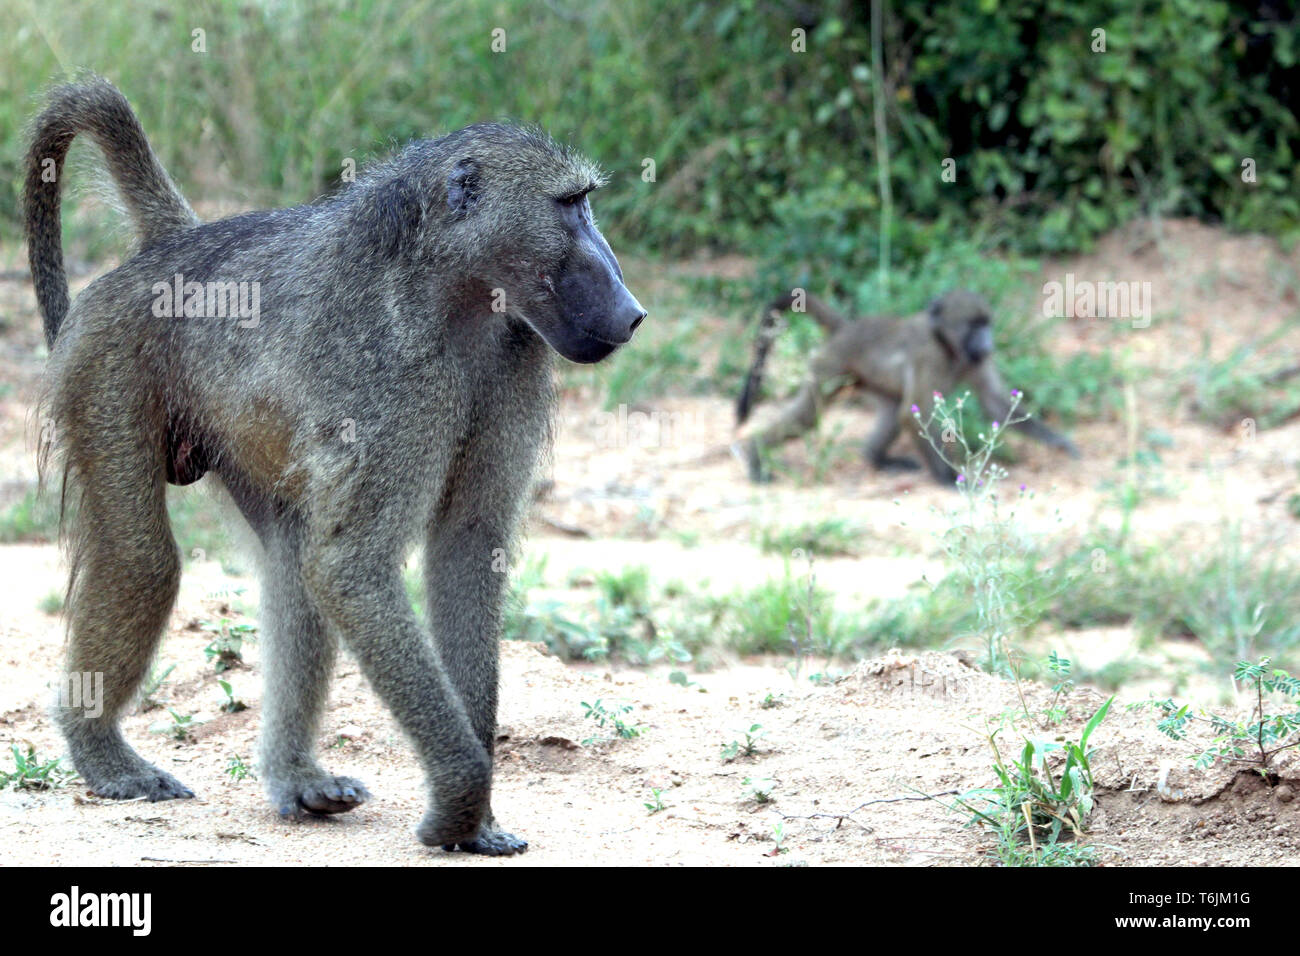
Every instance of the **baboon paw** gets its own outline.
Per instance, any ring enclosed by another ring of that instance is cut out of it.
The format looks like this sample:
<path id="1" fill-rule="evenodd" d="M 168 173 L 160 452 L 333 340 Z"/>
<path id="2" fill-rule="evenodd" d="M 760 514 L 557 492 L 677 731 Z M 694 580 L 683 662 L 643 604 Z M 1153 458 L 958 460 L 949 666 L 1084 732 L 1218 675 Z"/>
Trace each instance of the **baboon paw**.
<path id="1" fill-rule="evenodd" d="M 370 799 L 370 794 L 361 782 L 351 777 L 322 775 L 283 786 L 274 788 L 274 802 L 282 817 L 295 817 L 304 813 L 324 815 L 343 813 L 354 809 Z"/>
<path id="2" fill-rule="evenodd" d="M 449 853 L 457 850 L 468 853 L 492 856 L 506 856 L 518 854 L 527 851 L 528 842 L 512 834 L 494 827 L 483 826 L 473 840 L 445 844 L 441 847 Z"/>
<path id="3" fill-rule="evenodd" d="M 911 459 L 902 457 L 890 457 L 881 459 L 876 465 L 876 468 L 883 472 L 910 472 L 920 470 L 921 466 L 919 463 Z"/>
<path id="4" fill-rule="evenodd" d="M 100 796 L 111 799 L 135 799 L 143 797 L 152 802 L 164 800 L 194 798 L 194 792 L 172 776 L 154 767 L 147 765 L 139 771 L 91 785 L 91 790 Z"/>

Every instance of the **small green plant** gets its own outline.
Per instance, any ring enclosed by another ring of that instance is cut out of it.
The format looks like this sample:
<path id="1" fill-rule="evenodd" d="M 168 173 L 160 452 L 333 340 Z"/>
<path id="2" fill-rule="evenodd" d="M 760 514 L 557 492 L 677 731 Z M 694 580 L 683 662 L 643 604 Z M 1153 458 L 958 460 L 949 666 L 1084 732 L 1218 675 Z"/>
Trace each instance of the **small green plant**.
<path id="1" fill-rule="evenodd" d="M 787 836 L 783 822 L 778 822 L 773 827 L 772 835 L 774 846 L 772 852 L 766 855 L 775 857 L 788 852 L 788 848 L 784 846 L 785 841 Z"/>
<path id="2" fill-rule="evenodd" d="M 769 692 L 760 704 L 762 709 L 773 709 L 784 705 L 784 694 Z"/>
<path id="3" fill-rule="evenodd" d="M 754 723 L 743 735 L 745 741 L 735 740 L 722 746 L 721 751 L 722 760 L 730 762 L 740 757 L 750 757 L 756 753 L 759 739 L 765 735 L 760 724 Z"/>
<path id="4" fill-rule="evenodd" d="M 861 540 L 868 534 L 861 524 L 843 519 L 828 518 L 789 527 L 769 527 L 762 529 L 758 545 L 764 553 L 787 555 L 798 549 L 821 557 L 836 556 L 854 556 L 861 552 Z"/>
<path id="5" fill-rule="evenodd" d="M 1075 840 L 1084 834 L 1094 801 L 1088 740 L 1107 715 L 1114 698 L 1108 698 L 1085 725 L 1078 741 L 1056 742 L 1027 737 L 1017 758 L 1005 759 L 996 738 L 1006 725 L 987 730 L 986 739 L 994 756 L 995 786 L 970 791 L 956 799 L 954 806 L 971 814 L 969 823 L 989 826 L 997 836 L 996 856 L 1005 865 L 1083 865 L 1095 862 L 1095 853 L 1081 846 L 1068 850 L 1061 842 L 1062 836 Z M 1054 770 L 1048 755 L 1064 754 L 1064 762 Z"/>
<path id="6" fill-rule="evenodd" d="M 1276 695 L 1300 704 L 1300 678 L 1293 677 L 1285 670 L 1272 668 L 1270 658 L 1264 657 L 1255 662 L 1239 661 L 1234 671 L 1234 680 L 1253 691 L 1254 701 L 1250 714 L 1244 722 L 1223 717 L 1213 713 L 1197 713 L 1188 705 L 1177 706 L 1171 699 L 1157 705 L 1165 715 L 1157 724 L 1159 730 L 1175 740 L 1185 740 L 1188 723 L 1196 721 L 1208 722 L 1218 735 L 1205 750 L 1193 756 L 1197 768 L 1205 768 L 1220 760 L 1229 760 L 1251 764 L 1260 774 L 1267 774 L 1272 758 L 1281 751 L 1300 745 L 1300 707 L 1290 713 L 1267 713 L 1268 695 Z"/>
<path id="7" fill-rule="evenodd" d="M 233 697 L 232 686 L 227 680 L 218 679 L 217 682 L 227 699 L 221 705 L 221 711 L 228 713 L 236 713 L 247 709 L 247 705 L 242 700 L 238 700 Z"/>
<path id="8" fill-rule="evenodd" d="M 177 665 L 174 663 L 167 666 L 163 671 L 159 672 L 156 667 L 151 667 L 150 673 L 145 682 L 137 712 L 143 713 L 155 709 L 162 705 L 157 696 L 162 686 Z"/>
<path id="9" fill-rule="evenodd" d="M 241 781 L 245 779 L 257 779 L 256 772 L 249 766 L 245 762 L 241 755 L 233 754 L 229 759 L 226 766 L 225 773 L 235 781 Z"/>
<path id="10" fill-rule="evenodd" d="M 624 720 L 623 717 L 634 709 L 631 703 L 617 704 L 607 708 L 602 699 L 598 699 L 593 703 L 581 702 L 585 718 L 592 719 L 601 729 L 612 728 L 618 738 L 631 739 L 641 735 L 641 728 L 634 723 Z M 598 738 L 588 738 L 583 745 L 593 742 Z"/>
<path id="11" fill-rule="evenodd" d="M 192 731 L 202 722 L 196 720 L 193 714 L 183 714 L 172 708 L 167 708 L 168 712 L 172 719 L 170 723 L 163 722 L 150 728 L 152 732 L 169 734 L 175 741 L 184 742 L 190 739 Z"/>
<path id="12" fill-rule="evenodd" d="M 64 596 L 62 592 L 58 591 L 50 591 L 38 602 L 37 607 L 41 612 L 51 616 L 61 613 L 64 608 Z"/>
<path id="13" fill-rule="evenodd" d="M 60 758 L 44 760 L 38 756 L 33 745 L 28 743 L 26 753 L 22 752 L 16 744 L 11 746 L 15 768 L 12 772 L 0 771 L 0 788 L 12 787 L 16 789 L 39 790 L 48 790 L 55 789 L 65 784 L 71 777 L 75 776 L 74 772 L 60 766 Z"/>
<path id="14" fill-rule="evenodd" d="M 1049 653 L 1047 661 L 1048 670 L 1056 680 L 1051 689 L 1053 697 L 1043 712 L 1048 725 L 1058 724 L 1065 717 L 1065 710 L 1060 705 L 1060 699 L 1074 688 L 1074 682 L 1071 676 L 1072 668 L 1072 663 L 1070 659 L 1062 657 L 1054 650 Z"/>
<path id="15" fill-rule="evenodd" d="M 957 475 L 955 485 L 961 497 L 962 507 L 947 516 L 949 529 L 939 540 L 949 562 L 966 585 L 985 652 L 984 667 L 991 672 L 1016 675 L 1016 667 L 1006 642 L 1029 616 L 1025 606 L 1040 573 L 1026 559 L 1031 547 L 1015 527 L 1014 513 L 1003 515 L 998 487 L 1008 474 L 994 459 L 1008 428 L 1029 419 L 1027 414 L 1016 414 L 1023 395 L 1012 389 L 1004 421 L 992 421 L 987 429 L 970 436 L 965 413 L 967 394 L 951 400 L 935 392 L 929 416 L 923 419 L 919 407 L 912 405 L 912 414 L 923 437 Z"/>
<path id="16" fill-rule="evenodd" d="M 761 805 L 772 801 L 775 788 L 775 781 L 769 777 L 762 777 L 756 778 L 744 777 L 741 784 L 746 788 L 746 796 Z"/>
<path id="17" fill-rule="evenodd" d="M 204 648 L 205 657 L 210 661 L 215 661 L 215 670 L 220 673 L 242 663 L 242 645 L 245 640 L 252 640 L 257 629 L 256 625 L 248 623 L 235 623 L 225 617 L 218 622 L 204 621 L 199 625 L 205 630 L 214 633 L 218 636 Z"/>
<path id="18" fill-rule="evenodd" d="M 643 804 L 651 815 L 666 809 L 661 797 L 662 790 L 659 788 L 651 788 L 652 800 L 648 801 Z"/>

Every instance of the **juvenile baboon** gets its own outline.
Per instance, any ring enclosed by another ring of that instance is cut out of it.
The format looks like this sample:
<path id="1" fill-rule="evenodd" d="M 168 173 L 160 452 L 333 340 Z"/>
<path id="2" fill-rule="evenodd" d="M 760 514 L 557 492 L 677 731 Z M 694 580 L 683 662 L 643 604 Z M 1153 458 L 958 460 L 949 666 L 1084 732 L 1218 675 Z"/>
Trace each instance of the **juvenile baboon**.
<path id="1" fill-rule="evenodd" d="M 56 89 L 35 124 L 24 200 L 30 262 L 51 354 L 43 406 L 54 422 L 66 493 L 77 497 L 69 603 L 69 672 L 104 674 L 101 717 L 62 705 L 57 715 L 76 768 L 96 792 L 109 797 L 163 799 L 193 795 L 178 779 L 143 760 L 123 739 L 117 719 L 146 672 L 176 596 L 181 564 L 165 510 L 165 483 L 189 483 L 208 471 L 228 492 L 261 541 L 265 693 L 260 771 L 281 814 L 347 812 L 369 797 L 361 782 L 322 770 L 314 753 L 327 686 L 340 636 L 413 742 L 427 774 L 430 806 L 416 833 L 423 843 L 489 854 L 519 853 L 528 844 L 496 826 L 489 804 L 497 699 L 499 634 L 504 572 L 552 417 L 553 350 L 572 362 L 597 363 L 629 340 L 647 313 L 623 284 L 620 267 L 593 220 L 586 195 L 603 181 L 596 166 L 535 130 L 501 125 L 474 125 L 435 141 L 416 141 L 336 195 L 313 204 L 200 224 L 155 157 L 126 99 L 106 81 L 94 79 Z M 140 250 L 69 303 L 60 245 L 59 174 L 69 143 L 83 131 L 103 150 L 139 234 Z M 428 629 L 418 621 L 405 594 L 401 568 L 409 546 L 424 546 Z M 212 286 L 252 283 L 254 308 L 226 318 L 211 316 Z"/>
<path id="2" fill-rule="evenodd" d="M 846 318 L 817 297 L 806 294 L 806 309 L 830 336 L 812 357 L 808 376 L 796 396 L 773 423 L 737 445 L 753 481 L 766 480 L 765 450 L 814 428 L 827 402 L 842 388 L 855 385 L 876 395 L 881 405 L 878 421 L 865 446 L 865 457 L 879 470 L 919 468 L 912 459 L 888 456 L 888 449 L 902 430 L 910 433 L 936 481 L 952 483 L 957 475 L 919 431 L 911 410 L 914 404 L 928 420 L 935 391 L 948 396 L 958 384 L 968 385 L 991 420 L 1007 421 L 1011 395 L 992 361 L 993 343 L 988 305 L 978 295 L 956 289 L 935 300 L 925 312 L 901 321 L 884 317 Z M 776 299 L 764 311 L 753 362 L 737 404 L 737 423 L 743 425 L 758 397 L 765 362 L 777 332 L 780 313 L 796 304 L 795 292 Z M 1072 442 L 1031 417 L 1017 424 L 1028 436 L 1078 457 Z M 939 443 L 939 432 L 931 425 L 931 439 Z"/>

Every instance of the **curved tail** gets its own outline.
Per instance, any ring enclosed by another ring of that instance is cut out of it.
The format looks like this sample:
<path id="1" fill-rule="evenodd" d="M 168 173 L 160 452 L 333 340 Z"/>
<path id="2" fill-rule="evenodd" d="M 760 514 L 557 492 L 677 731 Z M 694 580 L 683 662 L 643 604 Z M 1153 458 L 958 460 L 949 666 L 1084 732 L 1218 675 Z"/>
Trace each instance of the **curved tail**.
<path id="1" fill-rule="evenodd" d="M 796 304 L 797 294 L 793 291 L 777 298 L 763 310 L 753 362 L 738 400 L 736 409 L 737 425 L 744 424 L 758 399 L 761 387 L 764 366 L 773 343 L 779 331 L 779 316 Z M 848 323 L 848 319 L 826 303 L 815 296 L 800 292 L 807 311 L 828 334 L 833 334 Z"/>
<path id="2" fill-rule="evenodd" d="M 23 209 L 29 261 L 48 346 L 52 345 L 70 304 L 61 243 L 60 190 L 64 159 L 75 135 L 87 132 L 99 145 L 143 246 L 174 231 L 195 226 L 199 221 L 158 160 L 126 98 L 105 79 L 93 77 L 53 89 L 46 106 L 34 121 L 27 159 Z"/>

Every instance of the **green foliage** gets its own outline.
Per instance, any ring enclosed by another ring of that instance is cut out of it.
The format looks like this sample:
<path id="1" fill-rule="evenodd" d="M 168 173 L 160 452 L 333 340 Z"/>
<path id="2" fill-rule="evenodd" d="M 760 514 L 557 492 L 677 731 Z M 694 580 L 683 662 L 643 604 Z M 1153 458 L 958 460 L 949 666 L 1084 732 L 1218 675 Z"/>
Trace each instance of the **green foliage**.
<path id="1" fill-rule="evenodd" d="M 659 788 L 651 788 L 651 801 L 644 802 L 644 806 L 651 815 L 667 809 L 661 798 L 662 790 Z"/>
<path id="2" fill-rule="evenodd" d="M 204 722 L 196 719 L 194 714 L 183 714 L 172 708 L 166 708 L 171 718 L 171 723 L 163 722 L 150 726 L 150 732 L 170 735 L 176 742 L 185 742 L 190 740 L 193 731 Z"/>
<path id="3" fill-rule="evenodd" d="M 611 728 L 620 739 L 632 739 L 641 735 L 641 728 L 636 724 L 623 718 L 635 708 L 629 703 L 615 704 L 607 707 L 600 698 L 593 703 L 581 702 L 585 718 L 593 720 L 602 729 Z M 599 738 L 589 738 L 583 742 L 586 746 L 594 742 Z"/>
<path id="4" fill-rule="evenodd" d="M 1245 722 L 1214 714 L 1197 712 L 1187 704 L 1179 706 L 1170 699 L 1157 704 L 1165 715 L 1157 724 L 1159 730 L 1176 740 L 1185 740 L 1189 723 L 1200 721 L 1208 723 L 1218 735 L 1206 749 L 1192 756 L 1198 769 L 1207 767 L 1222 759 L 1250 763 L 1261 773 L 1266 773 L 1274 756 L 1283 750 L 1300 745 L 1300 707 L 1288 713 L 1269 713 L 1269 694 L 1300 705 L 1300 678 L 1293 677 L 1285 670 L 1273 668 L 1270 658 L 1264 656 L 1255 663 L 1243 660 L 1237 663 L 1233 675 L 1234 681 L 1252 691 L 1255 699 L 1249 716 Z"/>
<path id="5" fill-rule="evenodd" d="M 757 754 L 758 742 L 765 734 L 760 724 L 754 723 L 747 730 L 743 731 L 744 742 L 737 739 L 721 746 L 721 757 L 726 762 L 730 762 L 740 757 L 749 757 Z"/>
<path id="6" fill-rule="evenodd" d="M 237 699 L 233 696 L 232 685 L 227 681 L 218 679 L 217 683 L 221 689 L 226 699 L 221 706 L 222 711 L 228 713 L 236 713 L 247 709 L 247 705 L 241 700 Z"/>
<path id="7" fill-rule="evenodd" d="M 51 790 L 62 786 L 71 778 L 75 776 L 74 772 L 60 766 L 60 758 L 44 760 L 38 756 L 33 745 L 29 743 L 25 753 L 15 744 L 10 746 L 14 761 L 14 771 L 0 771 L 0 788 L 6 788 L 36 790 Z"/>
<path id="8" fill-rule="evenodd" d="M 49 591 L 37 604 L 38 609 L 44 613 L 52 616 L 63 612 L 65 600 L 63 592 L 59 591 Z"/>
<path id="9" fill-rule="evenodd" d="M 1195 412 L 1205 421 L 1223 428 L 1250 428 L 1249 437 L 1253 437 L 1253 429 L 1274 427 L 1300 414 L 1300 378 L 1296 377 L 1297 366 L 1281 367 L 1270 350 L 1277 341 L 1292 330 L 1292 326 L 1284 325 L 1260 339 L 1238 345 L 1222 360 L 1214 361 L 1209 358 L 1209 334 L 1203 336 L 1201 356 L 1187 370 L 1195 388 Z"/>
<path id="10" fill-rule="evenodd" d="M 765 553 L 790 555 L 797 550 L 821 557 L 842 556 L 854 556 L 861 551 L 861 539 L 867 536 L 867 531 L 860 523 L 845 519 L 825 518 L 792 526 L 770 526 L 762 528 L 759 537 L 759 547 Z"/>
<path id="11" fill-rule="evenodd" d="M 39 494 L 36 488 L 31 488 L 23 496 L 0 511 L 0 543 L 37 542 L 53 542 L 58 538 L 60 512 L 58 495 L 54 493 Z"/>
<path id="12" fill-rule="evenodd" d="M 156 665 L 152 666 L 141 691 L 140 702 L 137 709 L 141 713 L 158 708 L 163 703 L 156 697 L 169 676 L 177 665 L 173 662 L 160 672 Z"/>
<path id="13" fill-rule="evenodd" d="M 215 661 L 214 668 L 218 674 L 242 663 L 242 645 L 245 640 L 253 640 L 257 629 L 256 624 L 246 623 L 237 623 L 227 618 L 223 618 L 218 622 L 206 621 L 200 622 L 201 628 L 218 636 L 204 648 L 205 658 L 209 661 Z"/>
<path id="14" fill-rule="evenodd" d="M 772 802 L 776 783 L 771 777 L 744 777 L 741 784 L 745 789 L 746 798 L 760 805 L 764 805 Z"/>
<path id="15" fill-rule="evenodd" d="M 495 0 L 207 5 L 202 13 L 208 51 L 191 52 L 193 15 L 145 0 L 113 4 L 67 0 L 56 19 L 13 14 L 0 41 L 0 182 L 0 219 L 13 218 L 21 183 L 22 131 L 34 93 L 63 67 L 61 53 L 116 80 L 136 103 L 165 163 L 193 196 L 227 192 L 220 179 L 240 183 L 262 202 L 301 202 L 336 184 L 345 158 L 364 159 L 396 143 L 477 121 L 507 117 L 537 122 L 601 158 L 615 178 L 597 208 L 624 235 L 667 253 L 710 247 L 752 248 L 765 236 L 776 237 L 787 262 L 843 261 L 859 276 L 874 271 L 881 211 L 873 161 L 888 144 L 894 212 L 888 234 L 896 266 L 975 224 L 997 246 L 1069 250 L 1136 213 L 1198 216 L 1281 233 L 1296 228 L 1300 132 L 1288 95 L 1294 89 L 1297 47 L 1293 23 L 1222 2 L 1070 0 L 944 4 L 899 0 L 885 10 L 884 76 L 872 76 L 868 6 L 843 0 L 809 8 L 806 53 L 792 52 L 790 8 L 751 0 L 685 0 L 681 3 L 501 4 Z M 882 90 L 887 143 L 878 141 L 872 112 Z M 506 28 L 507 52 L 492 51 L 489 29 Z M 1242 182 L 1242 158 L 1255 159 L 1257 182 Z M 1092 30 L 1105 25 L 1106 52 L 1094 52 Z M 956 181 L 944 182 L 941 163 L 955 160 Z"/>
<path id="16" fill-rule="evenodd" d="M 990 827 L 998 838 L 996 856 L 1003 865 L 1092 865 L 1095 855 L 1082 845 L 1067 849 L 1061 838 L 1076 839 L 1083 836 L 1094 803 L 1088 739 L 1106 717 L 1114 698 L 1109 698 L 1090 718 L 1077 741 L 1055 741 L 1026 737 L 1018 756 L 1004 758 L 997 741 L 1001 726 L 990 729 L 985 736 L 994 756 L 995 785 L 970 791 L 957 798 L 954 806 L 971 813 L 970 823 Z"/>
<path id="17" fill-rule="evenodd" d="M 225 771 L 228 776 L 235 782 L 241 781 L 245 779 L 257 779 L 257 774 L 251 767 L 247 765 L 242 757 L 237 754 L 233 754 L 229 759 Z"/>

